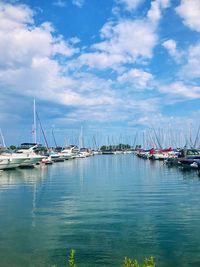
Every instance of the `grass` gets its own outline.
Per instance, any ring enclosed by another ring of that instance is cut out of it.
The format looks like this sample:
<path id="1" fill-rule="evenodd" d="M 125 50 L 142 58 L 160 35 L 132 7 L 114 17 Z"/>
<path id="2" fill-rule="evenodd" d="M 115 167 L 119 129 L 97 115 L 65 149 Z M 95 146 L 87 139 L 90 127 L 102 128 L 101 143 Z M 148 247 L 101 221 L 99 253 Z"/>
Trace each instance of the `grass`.
<path id="1" fill-rule="evenodd" d="M 154 259 L 152 256 L 148 258 L 145 258 L 143 263 L 140 264 L 137 260 L 129 258 L 130 257 L 125 257 L 122 264 L 122 267 L 154 267 L 156 266 L 154 260 Z M 72 249 L 68 257 L 68 267 L 79 267 L 76 265 L 75 258 L 76 251 L 73 249 Z M 51 267 L 58 267 L 55 265 Z"/>

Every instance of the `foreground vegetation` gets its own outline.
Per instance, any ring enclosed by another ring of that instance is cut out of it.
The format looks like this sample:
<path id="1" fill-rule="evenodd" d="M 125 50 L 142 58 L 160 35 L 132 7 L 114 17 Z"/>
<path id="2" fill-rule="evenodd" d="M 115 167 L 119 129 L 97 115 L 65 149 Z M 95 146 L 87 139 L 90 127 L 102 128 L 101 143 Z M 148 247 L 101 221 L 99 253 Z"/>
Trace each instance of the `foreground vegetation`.
<path id="1" fill-rule="evenodd" d="M 132 258 L 125 257 L 123 263 L 122 262 L 122 267 L 154 267 L 156 266 L 154 260 L 154 258 L 153 257 L 145 258 L 143 263 L 141 264 L 136 260 L 130 259 Z M 77 265 L 75 261 L 75 250 L 71 250 L 68 258 L 68 266 L 71 267 L 77 267 Z M 55 264 L 53 267 L 57 267 Z"/>

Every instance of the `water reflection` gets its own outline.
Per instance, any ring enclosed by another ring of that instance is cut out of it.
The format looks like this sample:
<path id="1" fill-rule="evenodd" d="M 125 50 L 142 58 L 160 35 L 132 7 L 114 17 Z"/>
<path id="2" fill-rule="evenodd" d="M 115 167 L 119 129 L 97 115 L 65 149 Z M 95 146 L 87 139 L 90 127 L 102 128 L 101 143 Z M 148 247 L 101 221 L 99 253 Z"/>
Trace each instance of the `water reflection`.
<path id="1" fill-rule="evenodd" d="M 44 178 L 47 173 L 47 168 L 45 168 L 42 166 L 38 166 L 32 169 L 22 169 L 8 170 L 0 172 L 0 188 L 2 187 L 6 187 L 14 185 L 27 184 L 33 184 L 39 182 Z"/>

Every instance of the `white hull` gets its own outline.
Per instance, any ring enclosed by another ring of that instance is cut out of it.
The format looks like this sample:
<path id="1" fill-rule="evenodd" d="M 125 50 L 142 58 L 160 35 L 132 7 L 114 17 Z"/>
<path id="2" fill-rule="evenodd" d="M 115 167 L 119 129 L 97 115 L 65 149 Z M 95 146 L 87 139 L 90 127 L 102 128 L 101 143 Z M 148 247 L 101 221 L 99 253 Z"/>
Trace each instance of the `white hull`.
<path id="1" fill-rule="evenodd" d="M 17 167 L 26 160 L 25 159 L 24 157 L 14 157 L 11 153 L 11 156 L 0 156 L 0 170 L 11 169 L 13 169 Z"/>
<path id="2" fill-rule="evenodd" d="M 62 157 L 66 160 L 75 158 L 76 154 L 77 153 L 65 152 L 61 152 L 60 155 Z"/>
<path id="3" fill-rule="evenodd" d="M 20 164 L 20 167 L 31 167 L 33 166 L 42 160 L 44 157 L 40 156 L 31 156 L 33 157 L 28 157 L 24 162 Z"/>
<path id="4" fill-rule="evenodd" d="M 13 169 L 19 166 L 19 163 L 14 161 L 12 161 L 9 159 L 0 159 L 0 170 L 11 169 Z"/>

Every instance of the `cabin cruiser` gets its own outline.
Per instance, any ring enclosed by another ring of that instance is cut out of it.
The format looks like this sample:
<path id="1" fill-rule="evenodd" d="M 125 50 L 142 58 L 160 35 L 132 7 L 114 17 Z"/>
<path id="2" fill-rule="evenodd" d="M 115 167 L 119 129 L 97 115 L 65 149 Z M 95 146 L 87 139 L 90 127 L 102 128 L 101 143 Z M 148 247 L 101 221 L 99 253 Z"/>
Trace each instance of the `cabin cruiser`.
<path id="1" fill-rule="evenodd" d="M 141 158 L 148 159 L 150 156 L 150 152 L 149 154 L 150 150 L 143 150 L 141 149 L 137 151 L 136 154 L 137 156 Z"/>
<path id="2" fill-rule="evenodd" d="M 11 169 L 12 169 L 19 167 L 24 161 L 25 163 L 26 157 L 16 157 L 15 155 L 11 154 L 9 155 L 0 155 L 0 170 Z"/>
<path id="3" fill-rule="evenodd" d="M 32 167 L 42 160 L 45 157 L 36 153 L 39 147 L 36 143 L 23 143 L 18 150 L 14 153 L 16 158 L 18 155 L 18 157 L 22 156 L 26 157 L 25 161 L 20 164 L 19 167 Z"/>
<path id="4" fill-rule="evenodd" d="M 53 151 L 52 150 L 49 154 L 49 159 L 54 162 L 63 162 L 64 161 L 64 157 L 61 155 L 59 155 L 61 154 Z"/>
<path id="5" fill-rule="evenodd" d="M 80 148 L 78 156 L 79 158 L 83 158 L 88 157 L 92 155 L 93 155 L 91 150 L 87 148 Z"/>
<path id="6" fill-rule="evenodd" d="M 176 155 L 176 154 L 171 147 L 170 148 L 164 149 L 156 150 L 153 148 L 149 151 L 150 157 L 149 155 L 149 159 L 156 160 L 166 160 L 170 158 L 174 158 Z"/>
<path id="7" fill-rule="evenodd" d="M 15 155 L 15 153 L 11 153 L 6 147 L 1 147 L 0 150 L 0 170 L 9 169 L 13 169 L 17 167 L 21 164 L 26 160 L 26 157 L 22 155 L 22 156 Z"/>
<path id="8" fill-rule="evenodd" d="M 79 151 L 78 147 L 74 145 L 70 145 L 70 146 L 65 147 L 60 153 L 66 160 L 75 158 L 75 157 L 78 155 Z"/>
<path id="9" fill-rule="evenodd" d="M 194 149 L 190 149 L 184 148 L 185 149 L 180 149 L 175 152 L 176 156 L 173 158 L 168 158 L 166 162 L 169 165 L 177 165 L 186 168 L 196 168 L 198 165 L 198 169 L 200 165 L 200 153 L 198 150 Z"/>
<path id="10" fill-rule="evenodd" d="M 92 154 L 95 155 L 102 155 L 102 151 L 100 150 L 92 150 Z"/>

